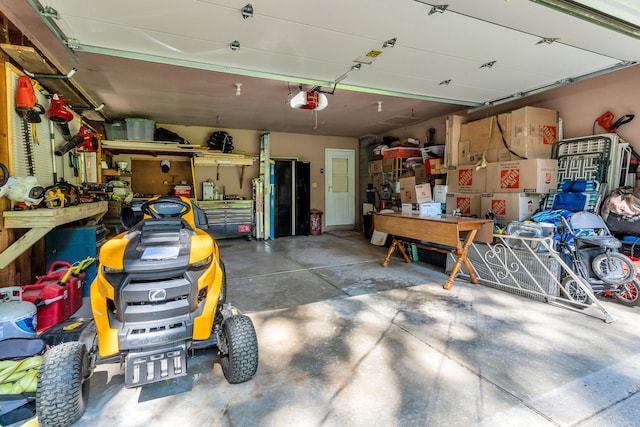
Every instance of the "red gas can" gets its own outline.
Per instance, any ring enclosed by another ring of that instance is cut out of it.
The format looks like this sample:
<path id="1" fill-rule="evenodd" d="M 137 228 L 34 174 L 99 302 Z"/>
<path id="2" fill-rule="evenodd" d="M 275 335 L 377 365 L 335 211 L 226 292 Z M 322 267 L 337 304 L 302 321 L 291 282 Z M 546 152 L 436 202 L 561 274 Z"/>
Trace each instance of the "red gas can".
<path id="1" fill-rule="evenodd" d="M 37 332 L 42 331 L 69 318 L 72 314 L 80 308 L 82 304 L 82 290 L 85 274 L 84 272 L 78 275 L 69 274 L 64 283 L 60 282 L 66 276 L 71 265 L 66 262 L 57 261 L 51 264 L 49 271 L 46 275 L 39 277 L 35 284 L 23 286 L 23 300 L 31 302 L 35 304 L 37 308 Z"/>

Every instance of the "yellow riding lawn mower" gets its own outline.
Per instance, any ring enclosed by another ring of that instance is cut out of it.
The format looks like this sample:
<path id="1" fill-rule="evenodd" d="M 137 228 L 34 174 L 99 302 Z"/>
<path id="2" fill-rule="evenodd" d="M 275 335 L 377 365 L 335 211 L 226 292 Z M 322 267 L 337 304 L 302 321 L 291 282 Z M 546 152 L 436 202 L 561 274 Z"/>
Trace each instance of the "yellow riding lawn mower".
<path id="1" fill-rule="evenodd" d="M 255 330 L 251 319 L 226 302 L 226 280 L 225 269 L 214 239 L 205 231 L 208 227 L 205 214 L 187 198 L 172 196 L 162 196 L 146 201 L 142 206 L 143 219 L 128 230 L 107 241 L 101 248 L 97 276 L 89 289 L 93 319 L 71 319 L 62 327 L 46 330 L 42 337 L 52 346 L 45 354 L 39 374 L 36 396 L 36 412 L 41 426 L 67 426 L 82 418 L 89 396 L 89 379 L 96 365 L 102 363 L 120 363 L 124 369 L 124 387 L 136 387 L 187 375 L 187 355 L 193 355 L 195 349 L 213 348 L 219 358 L 223 373 L 229 383 L 242 383 L 254 377 L 258 364 L 258 346 Z"/>

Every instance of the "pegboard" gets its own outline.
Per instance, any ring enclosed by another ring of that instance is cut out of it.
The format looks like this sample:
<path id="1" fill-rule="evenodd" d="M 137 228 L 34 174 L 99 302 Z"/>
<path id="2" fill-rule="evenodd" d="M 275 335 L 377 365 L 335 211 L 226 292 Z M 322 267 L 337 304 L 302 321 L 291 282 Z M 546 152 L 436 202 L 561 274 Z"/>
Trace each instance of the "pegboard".
<path id="1" fill-rule="evenodd" d="M 33 157 L 34 175 L 41 186 L 46 187 L 54 184 L 53 173 L 53 160 L 56 164 L 58 182 L 62 179 L 74 185 L 79 185 L 79 177 L 74 176 L 74 169 L 70 166 L 68 154 L 61 157 L 54 155 L 54 147 L 64 144 L 65 140 L 61 129 L 58 124 L 53 123 L 53 148 L 50 133 L 50 120 L 43 113 L 40 123 L 33 124 L 27 123 L 27 133 L 29 137 Z M 17 83 L 20 73 L 15 67 L 5 63 L 7 79 L 7 101 L 9 118 L 8 123 L 10 128 L 8 133 L 9 139 L 9 171 L 11 176 L 25 176 L 29 175 L 22 116 L 15 111 L 15 95 L 17 88 Z M 50 101 L 41 91 L 35 90 L 37 101 L 45 110 L 49 108 Z M 78 132 L 81 122 L 78 116 L 74 114 L 74 118 L 68 125 L 72 136 Z M 83 165 L 79 165 L 81 170 Z"/>

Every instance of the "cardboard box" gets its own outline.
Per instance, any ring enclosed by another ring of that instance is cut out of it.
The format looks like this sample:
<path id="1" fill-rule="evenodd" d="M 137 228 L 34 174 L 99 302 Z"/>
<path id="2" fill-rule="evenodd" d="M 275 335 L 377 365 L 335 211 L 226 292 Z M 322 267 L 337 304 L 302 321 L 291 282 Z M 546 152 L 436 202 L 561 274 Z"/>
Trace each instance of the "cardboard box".
<path id="1" fill-rule="evenodd" d="M 376 174 L 369 175 L 369 183 L 373 185 L 375 189 L 380 189 L 384 183 L 384 175 L 381 173 L 374 173 Z"/>
<path id="2" fill-rule="evenodd" d="M 459 162 L 458 156 L 461 126 L 466 122 L 466 118 L 464 116 L 456 115 L 449 115 L 446 117 L 445 130 L 445 151 L 444 149 L 445 166 L 457 166 Z"/>
<path id="3" fill-rule="evenodd" d="M 382 171 L 387 172 L 391 172 L 395 170 L 396 169 L 400 169 L 402 166 L 400 161 L 394 158 L 387 158 L 381 160 L 382 164 Z"/>
<path id="4" fill-rule="evenodd" d="M 435 202 L 442 203 L 446 203 L 446 195 L 448 191 L 448 186 L 446 185 L 435 185 L 433 191 L 433 199 Z"/>
<path id="5" fill-rule="evenodd" d="M 368 164 L 368 173 L 370 174 L 383 172 L 383 161 L 381 160 L 373 160 L 375 161 L 370 161 Z"/>
<path id="6" fill-rule="evenodd" d="M 539 158 L 543 158 L 547 159 L 551 158 L 553 145 L 558 141 L 558 112 L 555 110 L 533 107 L 525 107 L 511 112 L 511 119 L 510 146 L 513 151 L 519 155 L 530 159 Z"/>
<path id="7" fill-rule="evenodd" d="M 525 160 L 506 162 L 489 163 L 486 169 L 486 192 L 491 193 L 510 192 L 521 193 L 555 193 L 557 188 L 558 162 L 556 159 L 531 159 Z"/>
<path id="8" fill-rule="evenodd" d="M 466 123 L 461 125 L 460 136 L 458 147 L 458 165 L 475 165 L 484 156 L 488 162 L 493 162 L 511 159 L 511 155 L 504 145 L 510 146 L 511 116 L 510 112 L 487 118 Z M 498 125 L 499 120 L 500 128 Z"/>
<path id="9" fill-rule="evenodd" d="M 426 183 L 416 183 L 416 177 L 412 176 L 413 177 L 400 178 L 399 183 L 399 187 L 400 199 L 402 203 L 418 203 L 432 201 L 430 184 Z"/>
<path id="10" fill-rule="evenodd" d="M 411 203 L 402 203 L 401 208 L 401 212 L 404 213 L 412 213 L 413 209 L 413 204 Z"/>
<path id="11" fill-rule="evenodd" d="M 387 159 L 388 158 L 404 158 L 417 157 L 421 157 L 421 152 L 419 148 L 399 147 L 394 148 L 390 148 L 383 151 L 383 158 Z"/>
<path id="12" fill-rule="evenodd" d="M 538 194 L 516 193 L 486 193 L 481 195 L 481 211 L 484 215 L 489 212 L 493 213 L 500 224 L 505 224 L 511 221 L 520 221 L 529 220 L 535 211 L 539 208 L 541 198 L 545 195 Z"/>
<path id="13" fill-rule="evenodd" d="M 424 164 L 420 165 L 415 165 L 413 169 L 415 178 L 416 178 L 416 182 L 423 183 L 428 182 L 429 178 L 424 166 Z"/>
<path id="14" fill-rule="evenodd" d="M 419 203 L 419 216 L 438 216 L 442 214 L 441 205 L 440 203 L 432 202 L 425 203 Z"/>
<path id="15" fill-rule="evenodd" d="M 475 216 L 482 219 L 481 212 L 481 194 L 477 193 L 447 193 L 446 198 L 446 213 L 451 215 L 454 211 L 458 211 L 462 216 Z"/>
<path id="16" fill-rule="evenodd" d="M 429 183 L 425 183 L 421 184 L 415 184 L 416 199 L 416 203 L 420 204 L 433 201 L 432 197 L 431 186 Z"/>
<path id="17" fill-rule="evenodd" d="M 450 166 L 447 172 L 447 184 L 449 192 L 454 193 L 460 192 L 479 193 L 486 192 L 487 170 L 484 168 L 476 170 L 475 166 L 466 165 L 468 166 Z"/>
<path id="18" fill-rule="evenodd" d="M 399 187 L 400 199 L 402 204 L 409 203 L 415 203 L 416 199 L 415 188 L 415 177 L 410 177 L 406 178 L 399 178 Z"/>

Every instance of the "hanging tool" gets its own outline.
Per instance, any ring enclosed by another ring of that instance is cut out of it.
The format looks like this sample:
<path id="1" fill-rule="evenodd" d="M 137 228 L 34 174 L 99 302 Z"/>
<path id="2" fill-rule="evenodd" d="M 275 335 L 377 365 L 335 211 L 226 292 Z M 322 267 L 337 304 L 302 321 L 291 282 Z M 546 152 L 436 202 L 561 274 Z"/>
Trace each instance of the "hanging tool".
<path id="1" fill-rule="evenodd" d="M 98 141 L 94 134 L 85 126 L 81 126 L 77 134 L 73 136 L 70 140 L 58 148 L 54 150 L 55 156 L 62 156 L 72 149 L 76 148 L 80 151 L 96 152 L 98 146 Z"/>
<path id="2" fill-rule="evenodd" d="M 56 156 L 52 155 L 55 153 L 55 144 L 54 123 L 52 120 L 49 120 L 49 134 L 51 151 L 53 178 L 53 182 L 54 184 L 58 182 L 57 173 L 57 163 Z"/>
<path id="3" fill-rule="evenodd" d="M 30 112 L 35 108 L 37 101 L 34 89 L 30 79 L 28 76 L 19 76 L 17 84 L 17 88 L 15 100 L 15 111 L 22 117 L 23 139 L 25 149 L 27 164 L 27 173 L 32 177 L 35 173 L 34 158 L 31 143 L 29 120 Z"/>
<path id="4" fill-rule="evenodd" d="M 71 135 L 68 124 L 73 118 L 73 114 L 67 109 L 67 103 L 66 101 L 59 92 L 55 92 L 52 97 L 50 107 L 47 111 L 46 114 L 49 119 L 59 124 L 65 140 L 71 140 Z"/>
<path id="5" fill-rule="evenodd" d="M 617 119 L 614 123 L 614 115 L 608 111 L 598 117 L 596 121 L 602 127 L 609 133 L 616 133 L 618 128 L 623 125 L 630 122 L 636 116 L 633 114 L 626 114 Z"/>

